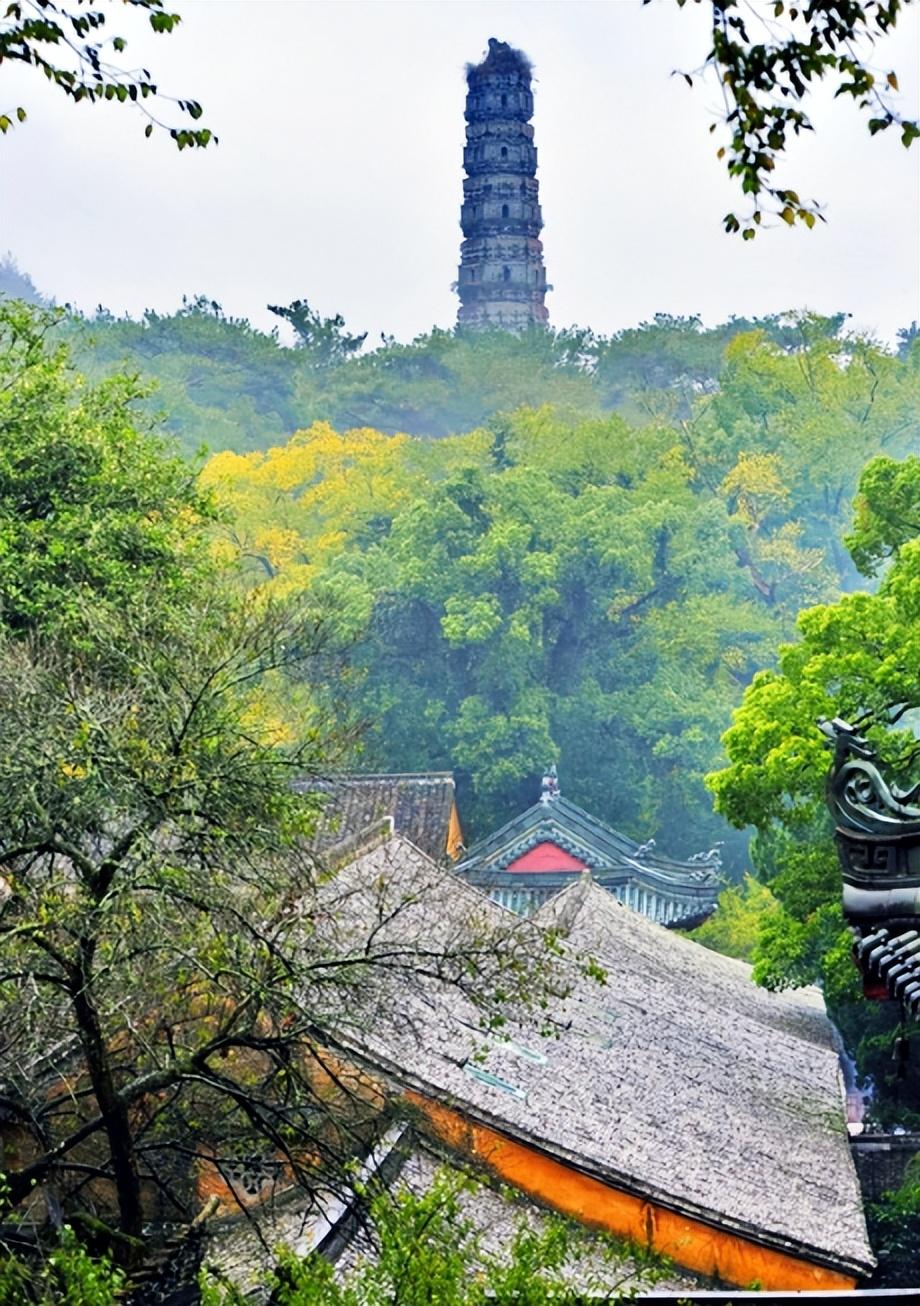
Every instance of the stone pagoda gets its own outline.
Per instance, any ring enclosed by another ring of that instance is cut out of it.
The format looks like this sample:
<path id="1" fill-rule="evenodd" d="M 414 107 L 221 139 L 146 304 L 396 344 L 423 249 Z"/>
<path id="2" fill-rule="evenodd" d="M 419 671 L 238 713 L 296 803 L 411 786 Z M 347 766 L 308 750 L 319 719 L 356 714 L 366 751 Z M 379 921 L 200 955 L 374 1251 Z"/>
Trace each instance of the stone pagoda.
<path id="1" fill-rule="evenodd" d="M 477 65 L 467 65 L 466 133 L 464 195 L 461 213 L 462 241 L 458 288 L 460 302 L 458 325 L 480 328 L 492 326 L 515 330 L 546 324 L 548 316 L 544 301 L 547 286 L 540 235 L 543 226 L 536 175 L 537 157 L 530 120 L 532 116 L 531 66 L 525 54 L 491 37 L 487 56 Z"/>

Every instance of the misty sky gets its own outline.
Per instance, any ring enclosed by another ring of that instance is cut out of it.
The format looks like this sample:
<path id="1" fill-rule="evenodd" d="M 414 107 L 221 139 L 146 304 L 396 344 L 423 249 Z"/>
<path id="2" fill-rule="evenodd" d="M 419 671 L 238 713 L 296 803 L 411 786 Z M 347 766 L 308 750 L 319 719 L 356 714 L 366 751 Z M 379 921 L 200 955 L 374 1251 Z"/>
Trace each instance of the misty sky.
<path id="1" fill-rule="evenodd" d="M 783 174 L 787 183 L 827 203 L 829 223 L 810 232 L 775 228 L 748 244 L 722 233 L 720 217 L 743 202 L 723 175 L 708 128 L 718 91 L 712 85 L 691 91 L 671 70 L 696 67 L 706 49 L 705 6 L 679 10 L 672 0 L 595 0 L 373 0 L 174 0 L 185 21 L 174 36 L 152 37 L 130 12 L 114 12 L 112 31 L 132 36 L 126 56 L 151 68 L 163 91 L 199 98 L 221 144 L 214 150 L 178 153 L 166 138 L 144 139 L 140 117 L 121 106 L 73 106 L 27 70 L 3 68 L 3 112 L 25 103 L 30 121 L 0 140 L 0 254 L 9 250 L 42 291 L 90 310 L 100 301 L 115 312 L 173 308 L 184 294 L 204 293 L 262 326 L 274 324 L 264 305 L 304 297 L 325 314 L 342 312 L 352 328 L 404 338 L 455 320 L 463 141 L 464 63 L 479 58 L 492 34 L 525 49 L 535 63 L 535 117 L 551 322 L 613 332 L 664 311 L 716 321 L 798 307 L 850 311 L 856 324 L 887 337 L 920 315 L 920 150 L 905 151 L 893 133 L 871 140 L 854 106 L 825 99 L 812 110 L 819 132 L 797 148 Z M 911 7 L 894 37 L 875 49 L 873 63 L 899 73 L 904 112 L 917 113 L 918 13 Z"/>

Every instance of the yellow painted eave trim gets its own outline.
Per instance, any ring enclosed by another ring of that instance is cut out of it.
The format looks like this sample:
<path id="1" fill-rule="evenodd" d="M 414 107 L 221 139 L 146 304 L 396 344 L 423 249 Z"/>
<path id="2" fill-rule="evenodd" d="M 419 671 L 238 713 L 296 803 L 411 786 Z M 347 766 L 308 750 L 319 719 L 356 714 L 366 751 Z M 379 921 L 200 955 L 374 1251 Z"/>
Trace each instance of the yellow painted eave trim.
<path id="1" fill-rule="evenodd" d="M 809 1261 L 659 1205 L 580 1172 L 547 1155 L 463 1116 L 460 1112 L 409 1089 L 405 1099 L 419 1111 L 436 1139 L 482 1164 L 502 1180 L 544 1204 L 579 1221 L 642 1245 L 693 1272 L 742 1289 L 755 1284 L 764 1291 L 830 1290 L 851 1291 L 858 1285 L 854 1276 Z"/>

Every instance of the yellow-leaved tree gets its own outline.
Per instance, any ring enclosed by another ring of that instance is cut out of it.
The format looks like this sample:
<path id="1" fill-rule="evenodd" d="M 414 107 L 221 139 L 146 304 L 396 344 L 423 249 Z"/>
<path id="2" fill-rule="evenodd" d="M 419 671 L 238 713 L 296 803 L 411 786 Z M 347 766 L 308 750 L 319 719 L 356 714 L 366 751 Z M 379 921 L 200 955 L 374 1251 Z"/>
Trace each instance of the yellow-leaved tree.
<path id="1" fill-rule="evenodd" d="M 217 547 L 251 561 L 253 584 L 269 584 L 273 590 L 301 589 L 314 582 L 327 561 L 348 548 L 349 541 L 367 542 L 367 536 L 389 519 L 410 497 L 412 476 L 405 465 L 406 436 L 387 436 L 366 427 L 339 434 L 327 423 L 319 421 L 306 430 L 296 432 L 286 444 L 260 452 L 241 454 L 225 451 L 214 456 L 203 469 L 202 479 L 232 511 L 233 521 Z"/>

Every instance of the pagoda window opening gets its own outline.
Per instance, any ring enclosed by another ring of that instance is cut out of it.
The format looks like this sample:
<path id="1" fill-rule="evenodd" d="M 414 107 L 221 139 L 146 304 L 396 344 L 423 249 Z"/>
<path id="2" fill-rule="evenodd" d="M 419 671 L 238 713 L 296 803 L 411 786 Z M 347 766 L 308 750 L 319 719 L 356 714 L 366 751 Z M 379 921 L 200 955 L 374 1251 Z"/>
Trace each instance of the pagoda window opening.
<path id="1" fill-rule="evenodd" d="M 504 266 L 502 270 L 502 278 L 504 282 L 509 282 L 511 279 L 511 271 L 508 266 Z"/>
<path id="2" fill-rule="evenodd" d="M 502 218 L 508 218 L 510 214 L 509 206 L 507 203 L 502 205 L 502 209 L 501 214 Z"/>
<path id="3" fill-rule="evenodd" d="M 508 151 L 507 146 L 501 146 L 501 158 L 508 158 Z"/>
<path id="4" fill-rule="evenodd" d="M 508 99 L 507 94 L 503 93 L 501 96 L 501 107 L 503 108 L 507 107 Z"/>

